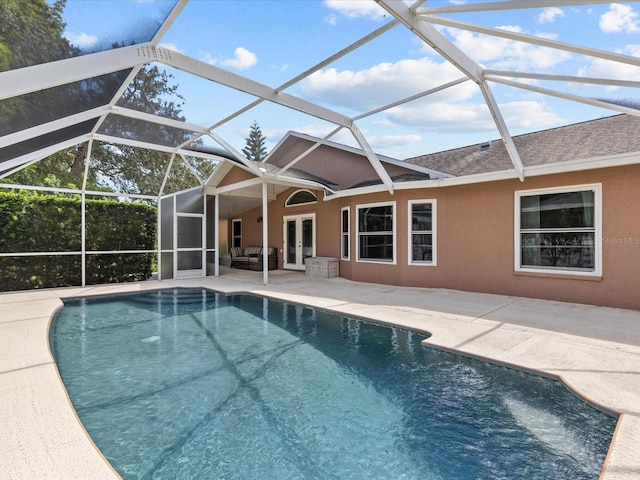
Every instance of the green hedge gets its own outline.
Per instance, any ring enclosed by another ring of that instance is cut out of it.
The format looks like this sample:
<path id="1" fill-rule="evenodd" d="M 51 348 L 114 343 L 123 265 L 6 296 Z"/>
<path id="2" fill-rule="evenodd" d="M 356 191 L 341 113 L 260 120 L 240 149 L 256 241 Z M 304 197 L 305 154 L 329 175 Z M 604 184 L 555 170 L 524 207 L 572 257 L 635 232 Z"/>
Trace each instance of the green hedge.
<path id="1" fill-rule="evenodd" d="M 138 253 L 132 254 L 89 254 L 92 251 L 151 250 L 156 249 L 157 211 L 155 207 L 144 204 L 92 199 L 87 199 L 85 216 L 86 224 L 86 284 L 110 283 L 148 279 L 151 275 L 155 254 Z M 12 193 L 0 192 L 0 252 L 7 253 L 30 252 L 77 252 L 81 250 L 81 195 L 36 195 L 28 193 Z M 82 281 L 81 256 L 77 255 L 51 255 L 27 257 L 0 257 L 0 291 L 80 285 Z"/>

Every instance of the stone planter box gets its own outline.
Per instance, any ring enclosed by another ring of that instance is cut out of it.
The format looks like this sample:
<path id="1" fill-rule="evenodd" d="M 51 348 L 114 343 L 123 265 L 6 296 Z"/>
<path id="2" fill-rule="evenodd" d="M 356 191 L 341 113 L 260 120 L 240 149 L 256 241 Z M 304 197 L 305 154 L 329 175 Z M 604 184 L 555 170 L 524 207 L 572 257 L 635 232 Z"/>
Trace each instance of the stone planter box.
<path id="1" fill-rule="evenodd" d="M 310 257 L 305 259 L 305 275 L 322 277 L 326 278 L 339 277 L 339 259 L 331 257 Z"/>

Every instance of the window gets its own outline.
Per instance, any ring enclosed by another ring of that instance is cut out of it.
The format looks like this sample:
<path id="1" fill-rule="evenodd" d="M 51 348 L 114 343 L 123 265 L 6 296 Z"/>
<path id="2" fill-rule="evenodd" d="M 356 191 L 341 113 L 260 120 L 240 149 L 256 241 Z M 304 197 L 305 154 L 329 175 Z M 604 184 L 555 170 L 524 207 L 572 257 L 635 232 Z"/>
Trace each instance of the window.
<path id="1" fill-rule="evenodd" d="M 435 235 L 436 221 L 436 200 L 415 200 L 408 203 L 408 209 L 411 220 L 408 225 L 409 231 L 408 237 L 409 241 L 409 264 L 414 265 L 436 265 Z"/>
<path id="2" fill-rule="evenodd" d="M 350 217 L 349 213 L 350 211 L 349 207 L 345 207 L 341 209 L 341 260 L 350 260 L 350 237 L 349 233 L 350 225 Z"/>
<path id="3" fill-rule="evenodd" d="M 305 204 L 315 203 L 317 202 L 317 198 L 315 194 L 308 190 L 298 190 L 289 197 L 285 203 L 286 206 L 293 206 Z"/>
<path id="4" fill-rule="evenodd" d="M 601 275 L 601 207 L 601 185 L 591 185 L 533 191 L 516 192 L 516 238 L 515 267 L 517 271 L 533 271 L 578 274 Z"/>
<path id="5" fill-rule="evenodd" d="M 374 204 L 357 206 L 358 230 L 358 248 L 357 257 L 359 261 L 395 262 L 395 233 L 394 218 L 395 202 L 388 204 Z"/>
<path id="6" fill-rule="evenodd" d="M 242 219 L 232 219 L 232 247 L 242 247 Z"/>

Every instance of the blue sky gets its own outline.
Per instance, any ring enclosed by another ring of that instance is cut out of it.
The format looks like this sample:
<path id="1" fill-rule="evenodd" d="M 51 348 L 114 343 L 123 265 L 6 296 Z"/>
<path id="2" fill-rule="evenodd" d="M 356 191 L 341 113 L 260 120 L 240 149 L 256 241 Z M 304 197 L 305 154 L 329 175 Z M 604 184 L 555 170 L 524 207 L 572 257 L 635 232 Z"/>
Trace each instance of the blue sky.
<path id="1" fill-rule="evenodd" d="M 159 44 L 275 88 L 389 21 L 389 15 L 372 1 L 360 0 L 236 0 L 191 0 Z M 355 116 L 462 76 L 459 72 L 402 26 L 396 28 L 285 91 L 346 115 Z M 437 94 L 358 121 L 358 126 L 376 152 L 400 159 L 500 138 L 478 87 L 470 81 Z M 618 3 L 454 15 L 459 20 L 640 57 L 640 3 Z M 622 66 L 566 52 L 438 26 L 440 32 L 482 66 L 497 69 L 639 80 L 638 66 Z M 68 0 L 65 15 L 67 23 L 66 36 L 75 44 L 88 49 L 117 40 L 128 42 L 144 37 L 150 19 L 160 22 L 172 1 Z M 614 112 L 506 86 L 490 84 L 512 136 L 608 115 Z M 214 131 L 241 150 L 251 122 L 258 121 L 271 149 L 290 129 L 321 137 L 335 128 L 331 123 L 277 106 L 264 103 Z M 208 127 L 255 99 L 249 96 L 168 68 L 185 99 L 184 111 L 187 121 Z M 527 80 L 536 85 L 586 97 L 624 99 L 638 99 L 637 90 Z M 353 145 L 353 136 L 344 131 L 332 139 Z M 425 5 L 445 5 L 464 2 L 457 0 L 429 0 Z"/>

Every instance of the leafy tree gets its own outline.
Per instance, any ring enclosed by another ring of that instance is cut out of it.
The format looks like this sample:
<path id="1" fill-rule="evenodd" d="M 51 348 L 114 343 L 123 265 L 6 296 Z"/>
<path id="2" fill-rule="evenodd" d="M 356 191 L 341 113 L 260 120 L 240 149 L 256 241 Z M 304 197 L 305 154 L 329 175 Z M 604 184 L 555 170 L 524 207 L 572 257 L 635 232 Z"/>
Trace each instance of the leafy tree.
<path id="1" fill-rule="evenodd" d="M 262 133 L 262 132 L 256 120 L 251 125 L 249 137 L 245 139 L 246 141 L 246 145 L 242 151 L 249 160 L 259 162 L 266 158 L 266 151 L 265 142 L 266 138 Z"/>
<path id="2" fill-rule="evenodd" d="M 62 34 L 66 25 L 61 17 L 67 0 L 58 0 L 50 5 L 44 0 L 1 0 L 0 5 L 0 71 L 19 68 L 78 55 L 77 51 Z"/>
<path id="3" fill-rule="evenodd" d="M 49 6 L 44 0 L 1 0 L 0 5 L 0 71 L 16 69 L 75 56 L 79 53 L 62 35 L 66 25 L 62 19 L 62 13 L 66 0 L 59 0 Z M 34 118 L 46 117 L 48 110 L 64 106 L 59 96 L 54 97 L 48 92 L 35 92 L 30 94 L 3 100 L 0 104 L 0 135 L 11 133 L 34 125 L 27 122 Z"/>
<path id="4" fill-rule="evenodd" d="M 79 55 L 79 51 L 62 36 L 66 26 L 62 17 L 66 0 L 58 0 L 50 5 L 44 0 L 0 0 L 0 71 L 53 61 Z M 125 70 L 5 100 L 0 103 L 0 136 L 109 103 L 131 70 Z M 170 159 L 167 154 L 133 147 L 93 142 L 90 175 L 87 181 L 87 188 L 95 190 L 111 189 L 129 193 L 157 194 Z M 178 92 L 178 86 L 172 83 L 172 76 L 154 66 L 146 66 L 141 69 L 118 102 L 120 106 L 183 121 L 181 113 L 183 99 Z M 3 182 L 77 188 L 82 186 L 87 148 L 87 143 L 54 154 L 6 178 Z M 185 143 L 191 134 L 182 130 L 118 116 L 110 115 L 100 127 L 99 133 L 171 146 Z M 198 183 L 189 169 L 177 157 L 172 170 L 172 187 L 179 189 L 193 186 Z M 197 159 L 192 162 L 196 170 L 207 170 L 208 161 Z M 25 144 L 22 153 L 28 153 L 31 145 Z"/>

